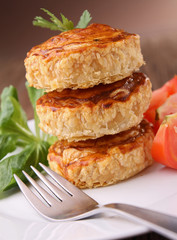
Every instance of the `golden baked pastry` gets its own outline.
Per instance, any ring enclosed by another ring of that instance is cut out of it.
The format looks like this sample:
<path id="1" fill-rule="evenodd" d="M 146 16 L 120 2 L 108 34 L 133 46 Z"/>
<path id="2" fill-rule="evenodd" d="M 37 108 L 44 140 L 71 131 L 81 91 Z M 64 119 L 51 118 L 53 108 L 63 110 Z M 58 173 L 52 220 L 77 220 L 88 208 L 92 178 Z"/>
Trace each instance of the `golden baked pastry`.
<path id="1" fill-rule="evenodd" d="M 140 123 L 143 118 L 143 114 L 148 108 L 151 96 L 151 81 L 142 73 L 135 73 L 120 81 L 106 85 L 101 84 L 92 88 L 86 89 L 78 89 L 76 90 L 66 89 L 61 92 L 54 91 L 46 94 L 39 98 L 37 102 L 36 108 L 40 121 L 39 125 L 42 130 L 50 134 L 57 136 L 59 140 L 77 141 L 87 139 L 94 139 L 106 135 L 115 134 L 119 132 L 124 131 Z"/>
<path id="2" fill-rule="evenodd" d="M 57 89 L 60 91 L 66 88 L 78 89 L 79 88 L 87 88 L 92 87 L 100 83 L 107 84 L 120 80 L 130 75 L 134 71 L 138 70 L 144 62 L 140 47 L 140 40 L 139 35 L 131 34 L 119 29 L 114 29 L 107 25 L 99 24 L 92 24 L 84 29 L 74 29 L 60 34 L 51 38 L 47 41 L 39 45 L 34 47 L 29 51 L 25 60 L 26 73 L 26 77 L 31 86 L 48 90 L 46 91 L 51 91 Z"/>
<path id="3" fill-rule="evenodd" d="M 67 141 L 58 141 L 49 148 L 48 159 L 50 168 L 80 188 L 91 188 L 113 184 L 133 176 L 141 171 L 145 168 L 153 163 L 151 152 L 151 147 L 154 135 L 152 128 L 149 123 L 143 120 L 139 125 L 119 134 L 106 136 L 99 138 L 99 139 L 68 143 Z"/>

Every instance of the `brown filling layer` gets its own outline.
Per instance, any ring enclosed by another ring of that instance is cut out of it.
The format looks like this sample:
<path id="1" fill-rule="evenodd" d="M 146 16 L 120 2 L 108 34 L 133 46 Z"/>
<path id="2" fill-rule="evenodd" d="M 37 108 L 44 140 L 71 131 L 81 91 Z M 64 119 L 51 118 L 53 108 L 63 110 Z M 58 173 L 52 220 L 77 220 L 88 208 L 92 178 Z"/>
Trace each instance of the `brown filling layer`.
<path id="1" fill-rule="evenodd" d="M 111 84 L 104 85 L 100 84 L 92 88 L 72 90 L 73 89 L 66 89 L 61 92 L 53 91 L 46 94 L 37 100 L 37 105 L 45 106 L 50 107 L 52 111 L 56 111 L 62 107 L 73 108 L 81 106 L 83 104 L 91 107 L 97 104 L 102 104 L 102 108 L 107 108 L 111 107 L 114 102 L 123 102 L 128 100 L 131 95 L 139 90 L 140 86 L 146 84 L 147 78 L 145 74 L 138 72 L 136 72 L 124 79 Z"/>
<path id="2" fill-rule="evenodd" d="M 96 139 L 91 139 L 84 141 L 75 142 L 59 141 L 52 145 L 49 150 L 49 154 L 52 153 L 57 156 L 62 156 L 65 149 L 73 148 L 81 151 L 84 150 L 91 150 L 90 155 L 96 154 L 94 155 L 106 154 L 110 148 L 118 146 L 119 148 L 122 153 L 126 153 L 137 147 L 137 143 L 138 144 L 136 140 L 150 131 L 152 131 L 150 124 L 146 122 L 148 121 L 143 120 L 139 125 L 132 128 L 126 131 L 113 135 L 109 135 Z M 85 157 L 84 160 L 86 160 Z"/>

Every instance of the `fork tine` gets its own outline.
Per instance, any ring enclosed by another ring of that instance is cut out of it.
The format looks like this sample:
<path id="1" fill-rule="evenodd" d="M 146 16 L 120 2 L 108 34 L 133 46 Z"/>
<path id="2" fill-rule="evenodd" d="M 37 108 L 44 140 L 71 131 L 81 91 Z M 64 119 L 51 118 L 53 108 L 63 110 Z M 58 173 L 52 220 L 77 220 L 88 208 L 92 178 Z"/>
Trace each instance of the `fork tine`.
<path id="1" fill-rule="evenodd" d="M 14 177 L 20 189 L 26 198 L 34 208 L 38 211 L 42 213 L 44 213 L 44 212 L 47 207 L 48 210 L 48 207 L 33 193 L 23 182 L 15 173 L 14 176 Z"/>
<path id="2" fill-rule="evenodd" d="M 28 180 L 33 186 L 36 190 L 47 203 L 50 207 L 52 204 L 56 204 L 57 200 L 56 200 L 45 190 L 38 184 L 37 183 L 37 182 L 32 179 L 34 178 L 32 178 L 24 171 L 22 171 L 25 176 Z"/>
<path id="3" fill-rule="evenodd" d="M 61 201 L 66 199 L 67 195 L 69 196 L 71 195 L 69 195 L 65 192 L 62 191 L 58 188 L 44 176 L 35 168 L 32 166 L 30 166 L 32 169 L 41 180 L 48 188 L 54 195 L 57 195 L 55 196 L 61 200 Z"/>
<path id="4" fill-rule="evenodd" d="M 41 163 L 38 164 L 53 178 L 56 182 L 57 183 L 67 192 L 76 198 L 81 200 L 85 202 L 88 201 L 92 203 L 93 204 L 98 204 L 97 202 L 81 190 L 64 178 L 52 170 L 48 167 L 47 167 Z"/>
<path id="5" fill-rule="evenodd" d="M 73 192 L 77 190 L 79 194 L 82 191 L 77 188 L 67 180 L 52 170 L 41 163 L 38 164 L 54 179 L 66 192 L 67 192 L 71 195 L 73 195 Z"/>

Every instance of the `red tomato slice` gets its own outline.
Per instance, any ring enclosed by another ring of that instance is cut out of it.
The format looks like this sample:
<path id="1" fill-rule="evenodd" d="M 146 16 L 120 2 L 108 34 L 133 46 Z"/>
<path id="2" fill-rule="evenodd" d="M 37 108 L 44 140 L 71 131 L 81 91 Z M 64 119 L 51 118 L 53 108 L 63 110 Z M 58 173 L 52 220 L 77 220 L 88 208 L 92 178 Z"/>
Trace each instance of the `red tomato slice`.
<path id="1" fill-rule="evenodd" d="M 177 113 L 166 116 L 159 128 L 153 142 L 152 147 L 151 153 L 154 160 L 164 165 L 168 166 L 172 168 L 177 169 Z"/>
<path id="2" fill-rule="evenodd" d="M 155 125 L 159 127 L 160 125 L 163 121 L 165 117 L 165 116 L 170 115 L 176 113 L 177 113 L 177 93 L 176 93 L 172 95 L 168 97 L 168 98 L 163 105 L 162 105 L 158 108 L 156 112 Z"/>
<path id="3" fill-rule="evenodd" d="M 154 91 L 153 90 L 152 97 L 149 108 L 148 109 L 144 115 L 144 118 L 148 120 L 149 122 L 153 123 L 155 128 L 158 128 L 155 125 L 155 123 L 156 109 L 160 107 L 166 100 L 169 96 L 175 93 L 177 93 L 177 75 L 175 76 L 160 88 Z"/>

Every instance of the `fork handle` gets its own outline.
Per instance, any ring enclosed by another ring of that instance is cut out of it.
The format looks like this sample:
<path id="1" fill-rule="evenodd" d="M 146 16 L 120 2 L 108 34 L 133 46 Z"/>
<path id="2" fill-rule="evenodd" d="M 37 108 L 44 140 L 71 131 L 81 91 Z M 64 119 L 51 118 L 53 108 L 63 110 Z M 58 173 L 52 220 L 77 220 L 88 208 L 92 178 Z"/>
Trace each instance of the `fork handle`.
<path id="1" fill-rule="evenodd" d="M 118 213 L 123 216 L 138 223 L 142 224 L 155 232 L 160 234 L 171 239 L 177 239 L 177 217 L 171 216 L 161 213 L 147 209 L 142 208 L 126 204 L 112 203 L 111 204 L 107 204 L 103 207 L 109 208 L 114 212 Z"/>

